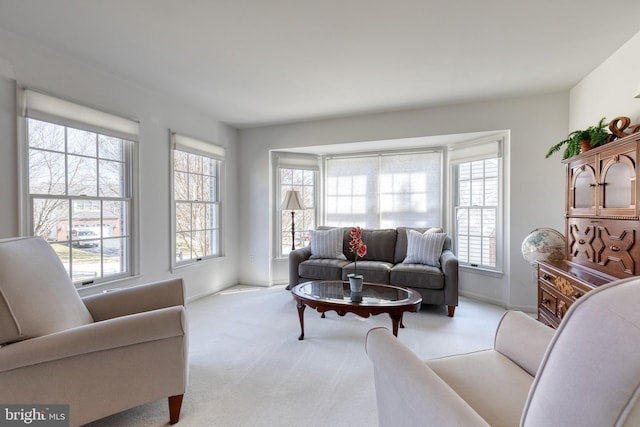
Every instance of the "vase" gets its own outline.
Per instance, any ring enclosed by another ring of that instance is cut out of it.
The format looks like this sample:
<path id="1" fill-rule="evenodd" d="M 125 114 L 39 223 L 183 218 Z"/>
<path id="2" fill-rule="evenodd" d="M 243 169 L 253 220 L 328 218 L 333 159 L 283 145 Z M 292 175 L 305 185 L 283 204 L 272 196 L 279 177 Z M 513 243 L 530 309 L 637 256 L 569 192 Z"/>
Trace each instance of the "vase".
<path id="1" fill-rule="evenodd" d="M 348 276 L 349 280 L 351 301 L 358 302 L 362 301 L 363 277 L 362 275 L 349 274 Z"/>
<path id="2" fill-rule="evenodd" d="M 580 141 L 581 152 L 585 152 L 591 149 L 591 139 L 584 139 Z"/>

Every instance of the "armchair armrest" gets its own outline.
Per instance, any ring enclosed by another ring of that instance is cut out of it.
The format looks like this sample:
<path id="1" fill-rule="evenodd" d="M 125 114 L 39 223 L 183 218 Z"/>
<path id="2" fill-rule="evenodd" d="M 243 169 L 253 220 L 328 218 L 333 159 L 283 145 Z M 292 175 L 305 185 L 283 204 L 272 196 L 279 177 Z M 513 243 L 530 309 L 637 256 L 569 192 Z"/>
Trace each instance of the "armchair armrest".
<path id="1" fill-rule="evenodd" d="M 501 319 L 497 329 L 494 344 L 494 349 L 507 357 L 530 374 L 530 375 L 535 376 L 551 339 L 556 331 L 520 311 L 507 311 Z"/>
<path id="2" fill-rule="evenodd" d="M 489 426 L 468 404 L 433 371 L 410 350 L 396 339 L 387 328 L 374 328 L 368 332 L 366 339 L 366 351 L 374 366 L 374 375 L 380 426 L 424 426 L 426 421 L 429 425 L 464 426 Z"/>
<path id="3" fill-rule="evenodd" d="M 0 348 L 0 373 L 18 368 L 106 350 L 174 337 L 186 336 L 186 317 L 184 307 L 176 306 L 112 319 L 81 326 L 56 333 L 14 343 Z"/>
<path id="4" fill-rule="evenodd" d="M 299 283 L 299 264 L 304 261 L 310 258 L 311 254 L 311 250 L 308 246 L 303 248 L 300 248 L 290 252 L 289 255 L 289 284 L 287 289 L 291 289 Z"/>
<path id="5" fill-rule="evenodd" d="M 184 306 L 184 295 L 183 282 L 181 278 L 177 278 L 158 282 L 109 291 L 104 293 L 83 297 L 83 301 L 96 322 L 116 317 L 174 306 Z"/>

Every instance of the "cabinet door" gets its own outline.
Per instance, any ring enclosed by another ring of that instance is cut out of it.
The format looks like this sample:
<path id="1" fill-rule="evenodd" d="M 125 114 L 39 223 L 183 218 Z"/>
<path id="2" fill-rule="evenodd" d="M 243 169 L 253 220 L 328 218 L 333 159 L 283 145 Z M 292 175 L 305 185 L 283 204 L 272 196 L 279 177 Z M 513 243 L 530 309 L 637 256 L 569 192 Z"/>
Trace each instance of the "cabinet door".
<path id="1" fill-rule="evenodd" d="M 583 216 L 584 215 L 595 215 L 597 207 L 596 205 L 597 197 L 596 172 L 594 168 L 595 162 L 595 158 L 582 159 L 569 165 L 569 172 L 568 205 L 567 207 L 569 215 Z"/>
<path id="2" fill-rule="evenodd" d="M 608 156 L 602 156 L 599 162 L 600 170 L 598 181 L 599 216 L 636 216 L 636 174 L 635 170 L 636 166 L 636 152 L 634 150 Z"/>
<path id="3" fill-rule="evenodd" d="M 567 218 L 567 259 L 574 262 L 619 278 L 629 277 L 640 274 L 640 245 L 638 241 L 638 233 L 640 229 L 639 221 L 623 220 L 606 220 L 595 218 Z"/>

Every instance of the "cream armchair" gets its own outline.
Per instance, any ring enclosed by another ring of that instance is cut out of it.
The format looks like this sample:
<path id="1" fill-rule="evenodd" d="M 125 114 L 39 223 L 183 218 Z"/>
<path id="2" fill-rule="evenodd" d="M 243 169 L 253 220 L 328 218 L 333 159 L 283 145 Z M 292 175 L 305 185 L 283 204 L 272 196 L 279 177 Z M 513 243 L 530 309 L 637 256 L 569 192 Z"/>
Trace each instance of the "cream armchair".
<path id="1" fill-rule="evenodd" d="M 170 424 L 178 422 L 187 380 L 187 331 L 182 280 L 177 279 L 98 294 L 81 299 L 54 250 L 42 238 L 0 239 L 0 404 L 70 404 L 70 426 L 81 425 L 138 405 L 163 398 L 168 398 Z"/>
<path id="2" fill-rule="evenodd" d="M 366 350 L 373 363 L 380 426 L 518 426 L 531 427 L 568 426 L 640 426 L 640 278 L 631 278 L 608 284 L 583 296 L 572 307 L 556 332 L 520 312 L 506 312 L 498 327 L 493 349 L 422 362 L 385 328 L 372 329 L 367 335 Z"/>

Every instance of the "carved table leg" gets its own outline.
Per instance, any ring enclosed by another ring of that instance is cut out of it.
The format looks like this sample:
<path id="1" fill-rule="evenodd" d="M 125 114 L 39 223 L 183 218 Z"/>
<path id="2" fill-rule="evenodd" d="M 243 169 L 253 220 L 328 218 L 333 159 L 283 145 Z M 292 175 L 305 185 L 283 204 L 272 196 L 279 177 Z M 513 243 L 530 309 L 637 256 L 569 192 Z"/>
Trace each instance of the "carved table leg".
<path id="1" fill-rule="evenodd" d="M 393 314 L 389 314 L 392 320 L 392 329 L 393 335 L 397 337 L 398 335 L 398 330 L 402 319 L 402 315 Z"/>
<path id="2" fill-rule="evenodd" d="M 400 328 L 404 328 L 405 327 L 403 321 L 403 312 L 400 316 Z"/>
<path id="3" fill-rule="evenodd" d="M 306 305 L 300 302 L 298 302 L 297 306 L 300 324 L 301 329 L 301 333 L 298 339 L 303 341 L 304 337 L 304 312 Z"/>

